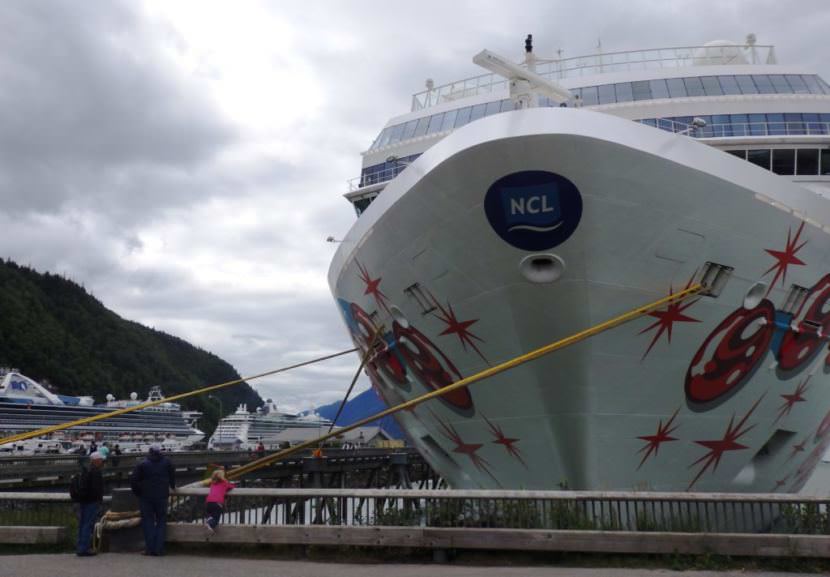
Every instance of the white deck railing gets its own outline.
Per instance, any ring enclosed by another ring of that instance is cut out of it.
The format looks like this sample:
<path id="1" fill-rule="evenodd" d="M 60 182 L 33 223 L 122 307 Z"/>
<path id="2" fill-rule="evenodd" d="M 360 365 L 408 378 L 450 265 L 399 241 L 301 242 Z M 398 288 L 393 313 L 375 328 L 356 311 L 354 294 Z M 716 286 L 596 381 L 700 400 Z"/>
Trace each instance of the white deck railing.
<path id="1" fill-rule="evenodd" d="M 698 65 L 741 64 L 776 64 L 774 45 L 730 45 L 726 46 L 688 46 L 631 51 L 609 52 L 566 58 L 536 59 L 536 73 L 552 80 L 589 76 L 607 73 L 676 68 Z M 413 94 L 411 111 L 421 110 L 442 103 L 466 97 L 506 90 L 507 84 L 503 77 L 488 73 L 448 83 Z"/>

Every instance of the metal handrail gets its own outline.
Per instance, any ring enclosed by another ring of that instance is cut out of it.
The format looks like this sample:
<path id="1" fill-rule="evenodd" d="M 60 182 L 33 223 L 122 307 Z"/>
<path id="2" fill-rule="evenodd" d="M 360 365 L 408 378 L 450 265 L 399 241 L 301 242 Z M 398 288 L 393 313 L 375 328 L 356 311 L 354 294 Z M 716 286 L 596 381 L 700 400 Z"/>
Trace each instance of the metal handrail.
<path id="1" fill-rule="evenodd" d="M 774 45 L 747 45 L 724 46 L 692 46 L 609 52 L 558 59 L 536 59 L 536 73 L 552 80 L 556 80 L 614 72 L 686 67 L 695 64 L 721 64 L 724 58 L 733 55 L 736 48 L 747 54 L 746 64 L 775 64 Z M 488 73 L 444 84 L 413 94 L 411 111 L 416 111 L 459 98 L 492 92 L 499 89 L 506 89 L 507 83 L 503 77 Z"/>
<path id="2" fill-rule="evenodd" d="M 771 121 L 759 122 L 711 124 L 698 127 L 668 119 L 640 120 L 639 122 L 671 132 L 684 133 L 696 138 L 714 138 L 760 136 L 813 136 L 830 135 L 830 122 L 799 121 L 795 122 L 775 122 Z"/>

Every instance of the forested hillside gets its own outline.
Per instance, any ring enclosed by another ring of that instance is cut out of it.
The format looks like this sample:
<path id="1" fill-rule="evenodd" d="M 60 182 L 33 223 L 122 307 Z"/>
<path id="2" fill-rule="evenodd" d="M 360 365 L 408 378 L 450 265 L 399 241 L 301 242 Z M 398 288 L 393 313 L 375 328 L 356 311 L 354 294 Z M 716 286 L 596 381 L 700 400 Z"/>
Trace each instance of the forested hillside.
<path id="1" fill-rule="evenodd" d="M 75 283 L 57 275 L 44 274 L 8 261 L 0 261 L 0 366 L 16 367 L 24 374 L 38 381 L 48 381 L 62 394 L 95 396 L 95 402 L 103 402 L 107 392 L 124 399 L 134 390 L 144 400 L 150 387 L 160 385 L 166 396 L 240 377 L 235 369 L 216 355 L 193 346 L 181 339 L 121 318 Z M 262 403 L 258 394 L 245 382 L 213 394 L 221 399 L 225 413 L 233 411 L 239 403 L 248 403 L 249 409 Z M 199 422 L 202 429 L 211 433 L 218 419 L 219 403 L 204 396 L 183 400 L 183 408 L 203 411 L 206 416 Z"/>

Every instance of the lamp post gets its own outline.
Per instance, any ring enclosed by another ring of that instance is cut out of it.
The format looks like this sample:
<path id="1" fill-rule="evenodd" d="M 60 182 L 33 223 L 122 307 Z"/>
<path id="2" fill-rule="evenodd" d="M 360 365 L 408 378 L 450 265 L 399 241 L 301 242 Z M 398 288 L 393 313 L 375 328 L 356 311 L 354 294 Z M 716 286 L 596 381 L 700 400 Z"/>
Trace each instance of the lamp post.
<path id="1" fill-rule="evenodd" d="M 221 419 L 223 415 L 223 407 L 221 399 L 219 397 L 212 395 L 208 395 L 208 398 L 212 399 L 217 401 L 219 405 L 219 418 L 221 421 Z"/>

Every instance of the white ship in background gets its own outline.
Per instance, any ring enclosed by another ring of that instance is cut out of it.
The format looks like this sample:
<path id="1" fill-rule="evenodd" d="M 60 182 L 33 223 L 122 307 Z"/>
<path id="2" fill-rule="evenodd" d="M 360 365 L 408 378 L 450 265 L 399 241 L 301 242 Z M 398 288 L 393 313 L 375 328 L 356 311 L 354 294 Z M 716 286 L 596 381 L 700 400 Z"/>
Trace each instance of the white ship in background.
<path id="1" fill-rule="evenodd" d="M 363 156 L 363 169 L 346 196 L 360 215 L 334 256 L 328 279 L 354 342 L 363 349 L 378 326 L 388 347 L 367 366 L 376 391 L 391 405 L 441 387 L 691 285 L 706 275 L 716 279 L 714 294 L 675 303 L 591 339 L 396 416 L 411 442 L 453 487 L 627 489 L 787 492 L 800 490 L 830 443 L 830 132 L 830 86 L 811 70 L 777 63 L 773 47 L 757 45 L 752 34 L 743 45 L 720 41 L 701 46 L 598 54 L 575 58 L 535 58 L 528 38 L 525 62 L 519 66 L 486 50 L 473 59 L 493 73 L 428 88 L 414 96 L 411 111 L 390 120 Z"/>
<path id="2" fill-rule="evenodd" d="M 94 441 L 99 445 L 107 441 L 112 447 L 117 443 L 124 452 L 144 450 L 152 443 L 160 443 L 168 450 L 186 449 L 204 438 L 204 433 L 196 427 L 201 413 L 197 411 L 182 411 L 178 403 L 167 402 L 160 405 L 60 431 L 49 436 L 0 446 L 0 454 L 9 453 L 65 452 Z M 0 369 L 0 436 L 5 437 L 91 416 L 142 403 L 137 394 L 132 392 L 130 400 L 118 400 L 108 394 L 105 405 L 95 405 L 92 397 L 85 396 L 79 397 L 56 394 L 43 385 L 25 376 L 15 369 Z M 164 398 L 159 387 L 152 387 L 147 402 Z"/>
<path id="3" fill-rule="evenodd" d="M 246 404 L 241 404 L 234 413 L 221 419 L 208 442 L 208 448 L 215 450 L 255 450 L 260 442 L 268 450 L 279 448 L 280 441 L 277 437 L 279 433 L 287 429 L 308 428 L 318 429 L 320 435 L 327 432 L 332 422 L 313 413 L 303 415 L 280 412 L 272 399 L 267 399 L 264 405 L 249 413 Z"/>

